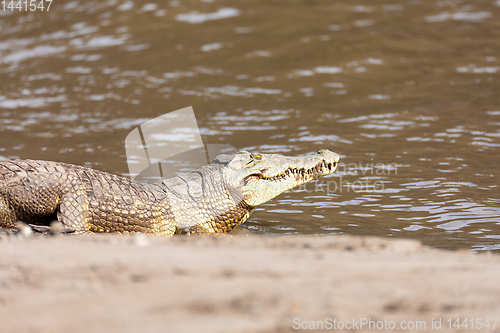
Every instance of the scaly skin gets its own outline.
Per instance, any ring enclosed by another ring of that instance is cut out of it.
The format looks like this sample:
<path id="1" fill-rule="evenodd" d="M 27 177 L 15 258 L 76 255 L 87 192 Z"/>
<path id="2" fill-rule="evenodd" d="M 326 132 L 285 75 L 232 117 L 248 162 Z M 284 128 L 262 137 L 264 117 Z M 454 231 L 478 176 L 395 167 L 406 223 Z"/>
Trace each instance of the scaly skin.
<path id="1" fill-rule="evenodd" d="M 185 175 L 163 180 L 153 184 L 141 183 L 94 169 L 57 162 L 29 160 L 0 161 L 0 227 L 15 228 L 17 223 L 22 221 L 34 226 L 45 226 L 55 219 L 61 222 L 67 231 L 76 233 L 103 232 L 131 233 L 136 232 L 167 236 L 177 233 L 224 233 L 245 222 L 257 206 L 268 201 L 287 190 L 335 171 L 339 159 L 338 155 L 327 150 L 322 150 L 316 154 L 305 157 L 288 157 L 271 154 L 253 154 L 244 151 L 232 156 L 220 155 L 209 165 Z"/>

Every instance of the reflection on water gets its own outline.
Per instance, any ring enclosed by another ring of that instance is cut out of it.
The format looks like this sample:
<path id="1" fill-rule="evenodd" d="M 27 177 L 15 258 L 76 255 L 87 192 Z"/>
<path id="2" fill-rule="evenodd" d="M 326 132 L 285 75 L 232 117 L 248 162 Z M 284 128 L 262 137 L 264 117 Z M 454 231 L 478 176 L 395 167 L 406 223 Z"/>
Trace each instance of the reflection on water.
<path id="1" fill-rule="evenodd" d="M 470 248 L 476 251 L 500 249 L 500 204 L 498 176 L 500 137 L 500 102 L 498 92 L 500 69 L 498 36 L 500 7 L 496 1 L 402 1 L 387 4 L 315 1 L 275 4 L 265 1 L 244 2 L 183 0 L 163 3 L 109 0 L 96 2 L 71 1 L 53 4 L 49 12 L 0 12 L 0 159 L 19 157 L 49 159 L 90 166 L 116 173 L 127 174 L 124 140 L 131 129 L 164 113 L 193 105 L 204 142 L 211 144 L 227 143 L 240 149 L 299 155 L 325 148 L 341 153 L 343 160 L 335 175 L 289 192 L 262 206 L 245 227 L 262 234 L 356 234 L 416 238 L 428 244 L 446 248 Z"/>

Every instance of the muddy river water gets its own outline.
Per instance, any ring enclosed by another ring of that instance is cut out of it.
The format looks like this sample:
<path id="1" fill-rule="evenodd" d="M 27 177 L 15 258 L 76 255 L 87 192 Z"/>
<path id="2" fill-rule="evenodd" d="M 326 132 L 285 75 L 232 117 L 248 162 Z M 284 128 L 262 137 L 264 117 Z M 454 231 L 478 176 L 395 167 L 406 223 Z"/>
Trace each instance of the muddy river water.
<path id="1" fill-rule="evenodd" d="M 286 193 L 260 207 L 243 227 L 256 234 L 353 234 L 422 239 L 424 244 L 451 249 L 466 248 L 476 251 L 500 249 L 500 201 L 498 171 L 500 163 L 500 0 L 462 0 L 356 1 L 309 0 L 277 1 L 178 0 L 161 2 L 116 0 L 98 1 L 54 1 L 32 11 L 9 1 L 0 2 L 0 159 L 25 158 L 55 160 L 84 165 L 123 175 L 128 172 L 123 140 L 131 130 L 148 120 L 187 106 L 193 106 L 205 144 L 227 143 L 239 149 L 301 156 L 325 147 L 342 155 L 342 164 L 333 176 Z"/>

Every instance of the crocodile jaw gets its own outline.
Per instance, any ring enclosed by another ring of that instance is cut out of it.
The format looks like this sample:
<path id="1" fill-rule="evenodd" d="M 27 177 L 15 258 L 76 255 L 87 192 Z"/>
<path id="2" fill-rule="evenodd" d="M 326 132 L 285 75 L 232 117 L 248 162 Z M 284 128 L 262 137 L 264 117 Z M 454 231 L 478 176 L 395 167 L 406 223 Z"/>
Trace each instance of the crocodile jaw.
<path id="1" fill-rule="evenodd" d="M 288 190 L 324 176 L 328 175 L 334 172 L 340 159 L 339 155 L 328 150 L 324 149 L 312 155 L 301 157 L 292 157 L 270 154 L 261 154 L 244 152 L 240 152 L 231 162 L 225 170 L 225 177 L 233 188 L 237 188 L 243 201 L 248 205 L 254 207 L 266 202 Z"/>

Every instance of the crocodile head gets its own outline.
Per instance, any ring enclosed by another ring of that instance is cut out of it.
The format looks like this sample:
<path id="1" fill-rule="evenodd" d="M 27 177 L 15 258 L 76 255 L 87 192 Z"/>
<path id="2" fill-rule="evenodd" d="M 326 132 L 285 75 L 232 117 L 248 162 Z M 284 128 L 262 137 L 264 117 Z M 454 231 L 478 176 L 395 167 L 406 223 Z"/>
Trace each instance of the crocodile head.
<path id="1" fill-rule="evenodd" d="M 300 157 L 291 157 L 274 154 L 268 154 L 252 153 L 245 151 L 241 151 L 227 163 L 227 167 L 223 169 L 223 177 L 226 183 L 230 188 L 237 189 L 242 200 L 248 205 L 254 207 L 266 202 L 272 199 L 282 193 L 290 189 L 334 172 L 340 159 L 339 155 L 326 149 L 322 149 L 316 153 L 311 155 Z M 221 160 L 229 158 L 225 154 L 216 158 L 216 160 Z"/>

